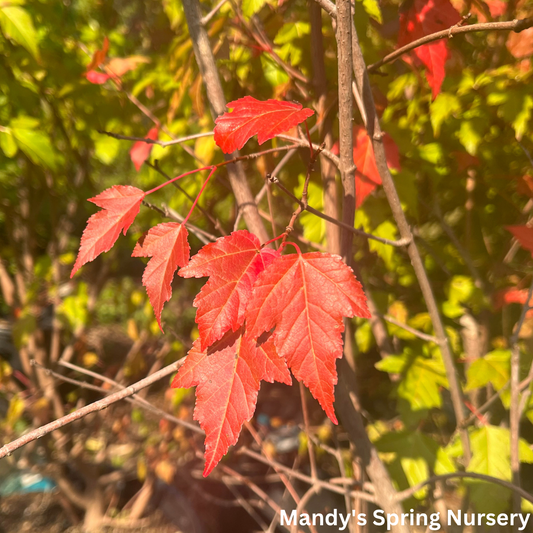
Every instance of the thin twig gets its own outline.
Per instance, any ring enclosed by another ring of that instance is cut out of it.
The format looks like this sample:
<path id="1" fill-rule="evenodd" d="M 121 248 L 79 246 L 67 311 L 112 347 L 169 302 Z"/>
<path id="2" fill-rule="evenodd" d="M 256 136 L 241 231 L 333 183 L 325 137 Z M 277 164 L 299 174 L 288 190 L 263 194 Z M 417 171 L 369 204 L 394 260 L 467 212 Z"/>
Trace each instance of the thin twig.
<path id="1" fill-rule="evenodd" d="M 273 468 L 287 473 L 299 480 L 311 485 L 318 485 L 325 489 L 338 494 L 345 495 L 345 488 L 333 484 L 319 479 L 315 480 L 309 476 L 308 476 L 283 465 L 280 463 L 265 457 L 245 447 L 241 447 L 237 453 L 246 455 Z M 351 496 L 355 498 L 359 498 L 372 503 L 376 503 L 375 496 L 363 491 L 351 491 Z M 358 484 L 355 481 L 354 484 Z"/>
<path id="2" fill-rule="evenodd" d="M 527 314 L 530 309 L 530 303 L 533 293 L 533 280 L 529 289 L 527 298 L 522 308 L 521 315 L 510 340 L 511 352 L 511 357 L 510 364 L 511 368 L 510 383 L 511 392 L 510 411 L 510 459 L 514 485 L 520 487 L 521 483 L 520 478 L 520 456 L 519 452 L 520 432 L 520 420 L 521 416 L 520 407 L 519 388 L 520 360 L 519 335 Z M 520 500 L 514 493 L 513 502 L 513 508 L 515 512 L 520 512 L 521 506 Z"/>
<path id="3" fill-rule="evenodd" d="M 373 64 L 368 66 L 368 71 L 372 72 L 376 71 L 383 65 L 394 61 L 403 55 L 416 48 L 441 39 L 452 37 L 457 34 L 486 31 L 511 31 L 518 33 L 528 28 L 533 27 L 533 16 L 528 18 L 503 22 L 495 22 L 474 24 L 467 26 L 456 26 L 425 36 L 410 43 L 389 54 L 379 61 Z"/>
<path id="4" fill-rule="evenodd" d="M 391 240 L 373 235 L 361 230 L 355 228 L 333 218 L 319 211 L 308 205 L 306 205 L 305 210 L 327 221 L 358 235 L 395 247 L 401 247 L 406 246 L 410 243 L 407 239 Z M 302 205 L 302 202 L 288 189 L 284 186 L 278 178 L 272 175 L 267 175 L 267 179 L 278 186 L 281 190 L 295 201 Z"/>
<path id="5" fill-rule="evenodd" d="M 429 342 L 433 342 L 438 344 L 438 340 L 435 336 L 424 333 L 416 329 L 411 327 L 404 323 L 400 322 L 391 316 L 389 315 L 383 315 L 382 318 L 388 322 L 407 331 L 420 338 Z"/>
<path id="6" fill-rule="evenodd" d="M 221 0 L 208 14 L 201 18 L 200 22 L 202 26 L 206 26 L 210 21 L 227 1 L 228 0 Z"/>
<path id="7" fill-rule="evenodd" d="M 490 476 L 471 472 L 456 472 L 454 473 L 435 476 L 429 478 L 425 481 L 411 487 L 397 494 L 397 501 L 401 502 L 411 497 L 426 485 L 455 478 L 469 478 L 476 479 L 502 486 L 516 493 L 529 502 L 533 503 L 533 495 L 531 495 L 521 488 L 510 482 Z"/>
<path id="8" fill-rule="evenodd" d="M 30 431 L 21 437 L 5 445 L 0 448 L 0 459 L 11 454 L 19 448 L 92 413 L 100 411 L 117 402 L 133 395 L 137 392 L 174 372 L 178 370 L 182 363 L 181 360 L 167 366 L 159 371 L 107 397 L 92 403 L 55 420 L 45 425 Z"/>

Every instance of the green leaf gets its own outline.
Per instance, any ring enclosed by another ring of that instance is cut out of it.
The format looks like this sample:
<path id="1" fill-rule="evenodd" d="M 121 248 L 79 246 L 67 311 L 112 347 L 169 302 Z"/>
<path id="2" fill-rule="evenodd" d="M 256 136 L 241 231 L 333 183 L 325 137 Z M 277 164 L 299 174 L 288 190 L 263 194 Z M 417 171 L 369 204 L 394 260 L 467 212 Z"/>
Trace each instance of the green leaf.
<path id="1" fill-rule="evenodd" d="M 359 0 L 363 5 L 364 9 L 368 15 L 382 25 L 383 22 L 381 10 L 379 5 L 378 0 Z"/>
<path id="2" fill-rule="evenodd" d="M 459 140 L 466 150 L 470 155 L 476 155 L 478 147 L 482 140 L 482 135 L 480 127 L 478 123 L 472 120 L 463 120 L 461 123 L 460 129 L 457 135 L 458 135 Z"/>
<path id="3" fill-rule="evenodd" d="M 11 158 L 15 156 L 18 150 L 17 145 L 11 131 L 9 128 L 0 129 L 0 147 L 4 153 L 6 157 Z"/>
<path id="4" fill-rule="evenodd" d="M 393 259 L 395 251 L 394 247 L 372 239 L 373 240 L 369 240 L 369 249 L 376 252 L 383 260 L 387 269 L 390 270 L 394 270 L 394 264 Z M 385 221 L 378 226 L 373 233 L 374 234 L 379 237 L 391 240 L 395 240 L 397 236 L 397 228 L 391 221 Z"/>
<path id="5" fill-rule="evenodd" d="M 401 373 L 404 369 L 407 363 L 407 359 L 405 355 L 397 356 L 399 355 L 389 355 L 376 363 L 375 366 L 378 370 L 389 373 Z"/>
<path id="6" fill-rule="evenodd" d="M 468 301 L 473 293 L 475 287 L 473 281 L 470 277 L 457 275 L 453 277 L 450 283 L 449 288 L 448 297 L 450 301 L 456 303 L 460 303 Z"/>
<path id="7" fill-rule="evenodd" d="M 48 136 L 44 133 L 34 129 L 39 123 L 30 117 L 21 117 L 11 121 L 11 132 L 19 148 L 37 165 L 43 165 L 52 169 L 56 168 L 57 164 L 55 152 Z"/>
<path id="8" fill-rule="evenodd" d="M 34 58 L 39 59 L 38 41 L 37 34 L 33 25 L 32 19 L 26 10 L 20 7 L 7 4 L 6 7 L 0 7 L 0 27 L 5 36 L 11 39 L 28 50 L 32 54 Z"/>
<path id="9" fill-rule="evenodd" d="M 275 87 L 285 84 L 289 81 L 289 77 L 285 71 L 280 67 L 269 57 L 264 54 L 262 54 L 260 58 L 265 77 L 269 84 Z"/>
<path id="10" fill-rule="evenodd" d="M 455 472 L 455 467 L 449 455 L 434 440 L 418 431 L 404 431 L 396 433 L 388 433 L 379 438 L 375 445 L 379 452 L 394 454 L 393 462 L 399 461 L 409 486 L 414 486 L 428 479 L 431 471 L 438 475 Z M 428 488 L 423 488 L 414 495 L 418 498 L 424 498 Z"/>
<path id="11" fill-rule="evenodd" d="M 510 350 L 497 350 L 487 354 L 482 358 L 478 359 L 471 364 L 466 373 L 467 381 L 467 385 L 466 389 L 467 391 L 486 386 L 489 382 L 498 391 L 506 385 L 510 377 Z"/>
<path id="12" fill-rule="evenodd" d="M 406 400 L 410 403 L 412 410 L 427 409 L 442 406 L 442 401 L 439 390 L 441 386 L 448 387 L 448 382 L 446 376 L 444 367 L 441 361 L 420 357 L 416 357 L 409 366 L 398 388 L 398 396 Z"/>
<path id="13" fill-rule="evenodd" d="M 248 19 L 253 15 L 259 11 L 269 0 L 243 0 L 242 3 L 241 8 L 244 16 Z"/>
<path id="14" fill-rule="evenodd" d="M 517 115 L 515 119 L 512 124 L 515 130 L 516 140 L 521 141 L 524 134 L 528 129 L 528 123 L 530 119 L 533 108 L 533 97 L 530 95 L 526 95 L 523 106 L 521 110 Z"/>
<path id="15" fill-rule="evenodd" d="M 357 346 L 360 352 L 364 353 L 368 352 L 373 345 L 375 340 L 373 335 L 371 326 L 370 321 L 366 320 L 358 325 L 355 332 L 355 338 Z"/>
<path id="16" fill-rule="evenodd" d="M 419 152 L 422 159 L 430 163 L 434 164 L 438 164 L 442 163 L 444 158 L 443 154 L 443 150 L 441 145 L 437 143 L 430 143 L 419 147 Z"/>
<path id="17" fill-rule="evenodd" d="M 305 22 L 297 22 L 284 24 L 277 34 L 274 40 L 274 44 L 281 46 L 285 44 L 291 44 L 295 39 L 300 38 L 310 33 L 310 24 Z"/>
<path id="18" fill-rule="evenodd" d="M 460 113 L 461 109 L 461 105 L 459 100 L 456 95 L 441 92 L 430 106 L 430 118 L 435 137 L 439 137 L 442 123 L 448 118 L 456 113 Z"/>

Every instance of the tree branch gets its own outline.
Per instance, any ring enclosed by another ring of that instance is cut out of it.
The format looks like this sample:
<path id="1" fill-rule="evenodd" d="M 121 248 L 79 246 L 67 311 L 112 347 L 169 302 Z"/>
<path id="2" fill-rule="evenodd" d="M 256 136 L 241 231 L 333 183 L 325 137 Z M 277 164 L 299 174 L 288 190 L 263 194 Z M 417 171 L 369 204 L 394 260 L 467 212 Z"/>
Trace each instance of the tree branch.
<path id="1" fill-rule="evenodd" d="M 454 362 L 436 300 L 425 269 L 424 264 L 401 204 L 394 182 L 388 167 L 383 141 L 383 135 L 374 103 L 368 74 L 355 29 L 353 27 L 353 65 L 357 87 L 362 98 L 367 118 L 367 130 L 372 143 L 377 167 L 388 202 L 402 238 L 410 239 L 407 250 L 431 318 L 442 355 L 450 388 L 451 397 L 458 428 L 462 428 L 466 415 L 462 392 Z M 464 451 L 465 461 L 468 465 L 471 456 L 468 433 L 465 429 L 461 429 L 460 433 Z"/>
<path id="2" fill-rule="evenodd" d="M 529 17 L 524 19 L 504 22 L 480 23 L 467 26 L 452 26 L 451 28 L 428 35 L 412 42 L 387 55 L 381 60 L 367 67 L 369 72 L 375 72 L 384 64 L 393 62 L 403 55 L 416 48 L 435 41 L 446 38 L 450 38 L 457 34 L 486 31 L 511 31 L 518 33 L 528 28 L 533 27 L 533 17 Z"/>
<path id="3" fill-rule="evenodd" d="M 159 380 L 178 370 L 184 360 L 182 359 L 139 381 L 125 388 L 102 399 L 97 401 L 31 431 L 19 438 L 5 445 L 0 448 L 0 459 L 10 455 L 19 448 L 52 432 L 92 413 L 100 411 L 117 402 L 133 395 L 144 388 L 149 386 Z"/>
<path id="4" fill-rule="evenodd" d="M 434 476 L 416 485 L 397 494 L 397 498 L 399 502 L 406 500 L 412 496 L 426 485 L 455 478 L 470 478 L 484 481 L 502 486 L 510 490 L 519 495 L 526 500 L 533 503 L 533 496 L 528 493 L 524 490 L 510 482 L 486 475 L 472 472 L 456 472 L 454 473 Z"/>

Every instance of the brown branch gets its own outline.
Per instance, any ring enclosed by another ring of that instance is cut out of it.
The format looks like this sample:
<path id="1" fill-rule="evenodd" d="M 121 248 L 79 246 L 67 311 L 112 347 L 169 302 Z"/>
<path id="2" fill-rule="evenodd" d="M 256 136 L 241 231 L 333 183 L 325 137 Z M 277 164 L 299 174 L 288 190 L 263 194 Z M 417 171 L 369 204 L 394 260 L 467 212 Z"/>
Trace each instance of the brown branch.
<path id="1" fill-rule="evenodd" d="M 490 483 L 502 486 L 510 490 L 519 495 L 526 500 L 533 503 L 533 496 L 521 488 L 510 482 L 487 475 L 470 472 L 456 472 L 454 473 L 434 476 L 397 494 L 397 501 L 401 502 L 409 498 L 426 485 L 455 478 L 469 478 L 481 480 Z"/>
<path id="2" fill-rule="evenodd" d="M 132 396 L 137 392 L 176 371 L 181 366 L 183 359 L 171 364 L 150 376 L 139 381 L 107 397 L 97 401 L 53 421 L 45 425 L 30 431 L 21 437 L 5 445 L 0 448 L 0 459 L 10 455 L 19 448 L 94 412 L 98 412 L 121 400 Z"/>
<path id="3" fill-rule="evenodd" d="M 362 236 L 368 239 L 375 240 L 384 244 L 396 247 L 402 247 L 408 245 L 409 241 L 405 239 L 391 240 L 370 234 L 362 230 L 357 229 L 349 225 L 335 219 L 327 215 L 308 205 L 304 209 L 316 216 L 334 224 L 356 235 Z M 296 202 L 303 206 L 302 201 L 297 198 L 292 192 L 283 185 L 277 177 L 273 176 L 267 175 L 267 179 L 272 183 L 276 184 L 283 192 Z"/>
<path id="4" fill-rule="evenodd" d="M 293 477 L 310 485 L 316 485 L 326 490 L 339 494 L 344 495 L 347 490 L 341 486 L 338 486 L 322 480 L 313 478 L 288 467 L 272 459 L 266 458 L 259 454 L 245 447 L 238 449 L 237 454 L 241 454 L 246 455 L 266 465 L 270 466 L 275 470 L 285 472 Z M 358 498 L 371 503 L 376 503 L 377 499 L 373 495 L 363 491 L 351 491 L 350 495 L 355 498 Z M 358 484 L 354 479 L 354 484 Z"/>
<path id="5" fill-rule="evenodd" d="M 435 336 L 424 333 L 416 329 L 411 327 L 404 323 L 398 321 L 389 315 L 384 315 L 383 318 L 386 321 L 409 332 L 418 337 L 429 342 L 433 342 L 438 344 L 438 340 Z"/>
<path id="6" fill-rule="evenodd" d="M 474 32 L 489 31 L 511 31 L 518 33 L 528 28 L 533 27 L 533 17 L 529 17 L 524 19 L 505 22 L 497 22 L 473 24 L 468 26 L 454 26 L 448 29 L 433 33 L 412 42 L 387 55 L 381 60 L 367 67 L 369 72 L 375 72 L 383 65 L 387 63 L 393 62 L 400 57 L 414 49 L 424 45 L 441 39 L 454 37 L 454 35 Z"/>
<path id="7" fill-rule="evenodd" d="M 435 297 L 422 259 L 400 201 L 395 184 L 388 167 L 383 141 L 383 135 L 373 98 L 368 73 L 354 27 L 353 50 L 353 66 L 358 90 L 362 97 L 367 118 L 367 130 L 372 143 L 378 170 L 388 202 L 400 233 L 401 237 L 410 240 L 407 251 L 430 315 L 441 352 L 449 384 L 450 392 L 458 427 L 462 427 L 466 416 L 462 391 L 453 358 Z M 464 452 L 465 462 L 469 463 L 471 455 L 468 433 L 465 429 L 461 429 L 460 434 Z"/>
<path id="8" fill-rule="evenodd" d="M 223 114 L 226 110 L 226 102 L 217 69 L 214 56 L 212 51 L 207 33 L 201 22 L 202 16 L 198 0 L 183 0 L 183 6 L 196 60 L 205 86 L 212 111 L 213 118 Z M 259 214 L 242 165 L 238 163 L 228 166 L 228 175 L 239 209 L 242 209 L 244 219 L 250 231 L 256 235 L 263 242 L 268 241 L 268 235 Z M 240 155 L 235 151 L 234 157 Z"/>
<path id="9" fill-rule="evenodd" d="M 520 377 L 520 349 L 518 344 L 520 332 L 526 317 L 527 313 L 530 309 L 530 303 L 533 293 L 533 281 L 530 286 L 525 304 L 523 305 L 520 317 L 510 341 L 511 349 L 511 355 L 510 364 L 511 368 L 510 383 L 511 394 L 510 409 L 510 458 L 513 481 L 514 485 L 520 487 L 520 456 L 519 452 L 520 430 L 520 418 L 521 418 L 519 381 Z M 521 503 L 515 492 L 513 499 L 513 508 L 515 512 L 520 512 L 521 507 Z"/>

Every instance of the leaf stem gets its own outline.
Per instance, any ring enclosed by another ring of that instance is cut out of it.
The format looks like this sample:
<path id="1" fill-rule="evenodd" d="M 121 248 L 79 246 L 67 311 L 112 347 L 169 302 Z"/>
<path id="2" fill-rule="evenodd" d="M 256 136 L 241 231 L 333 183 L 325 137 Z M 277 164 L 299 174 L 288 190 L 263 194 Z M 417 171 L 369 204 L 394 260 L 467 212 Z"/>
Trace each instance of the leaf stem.
<path id="1" fill-rule="evenodd" d="M 150 190 L 145 193 L 146 196 L 161 189 L 162 188 L 174 182 L 187 176 L 201 171 L 206 170 L 213 168 L 212 166 L 205 166 L 207 167 L 202 167 L 182 174 L 165 182 Z"/>
<path id="2" fill-rule="evenodd" d="M 217 166 L 211 166 L 211 171 L 206 180 L 202 186 L 198 194 L 191 207 L 189 212 L 185 218 L 183 222 L 183 224 L 187 223 L 187 222 L 193 211 L 201 196 L 214 172 L 217 170 Z"/>

